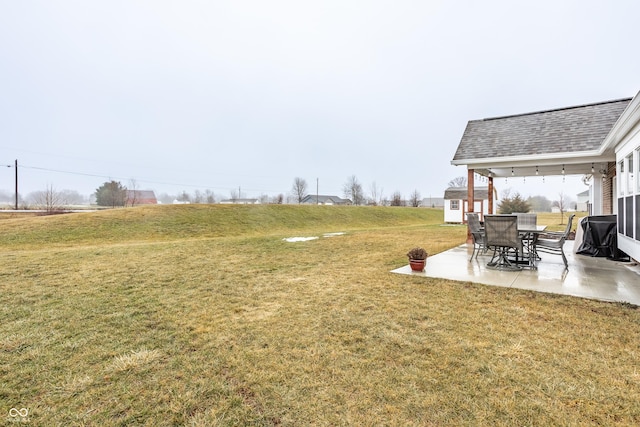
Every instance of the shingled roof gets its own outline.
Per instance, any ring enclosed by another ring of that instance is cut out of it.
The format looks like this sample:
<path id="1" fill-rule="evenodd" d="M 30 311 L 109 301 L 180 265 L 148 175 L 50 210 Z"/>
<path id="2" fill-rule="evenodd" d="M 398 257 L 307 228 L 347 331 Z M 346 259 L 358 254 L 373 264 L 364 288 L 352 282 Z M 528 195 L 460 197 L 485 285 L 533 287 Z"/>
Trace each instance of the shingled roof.
<path id="1" fill-rule="evenodd" d="M 543 153 L 548 154 L 558 154 L 590 151 L 599 149 L 603 141 L 631 100 L 631 97 L 611 101 L 523 114 L 469 121 L 453 159 L 452 164 L 463 164 L 467 160 L 530 156 Z"/>

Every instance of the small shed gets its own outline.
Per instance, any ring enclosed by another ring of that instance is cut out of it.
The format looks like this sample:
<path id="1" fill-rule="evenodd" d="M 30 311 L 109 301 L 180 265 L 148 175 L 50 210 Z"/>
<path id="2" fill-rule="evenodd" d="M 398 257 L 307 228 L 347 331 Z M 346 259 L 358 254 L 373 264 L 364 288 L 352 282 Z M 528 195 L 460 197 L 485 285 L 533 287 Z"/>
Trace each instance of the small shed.
<path id="1" fill-rule="evenodd" d="M 468 198 L 468 187 L 450 187 L 445 191 L 444 198 L 444 223 L 466 223 L 466 213 L 469 211 L 467 198 Z M 478 213 L 482 221 L 483 214 L 488 212 L 489 195 L 489 191 L 488 187 L 474 187 L 474 207 L 473 212 Z M 494 191 L 494 202 L 496 200 Z"/>

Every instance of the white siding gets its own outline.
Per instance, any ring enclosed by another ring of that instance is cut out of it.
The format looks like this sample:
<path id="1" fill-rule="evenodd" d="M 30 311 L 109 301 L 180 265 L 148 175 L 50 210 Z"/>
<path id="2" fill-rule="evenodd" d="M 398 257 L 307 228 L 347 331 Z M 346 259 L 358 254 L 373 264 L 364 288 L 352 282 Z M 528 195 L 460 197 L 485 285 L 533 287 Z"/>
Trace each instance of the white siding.
<path id="1" fill-rule="evenodd" d="M 632 215 L 632 219 L 629 223 L 628 217 L 624 217 L 625 222 L 633 227 L 633 232 L 631 236 L 626 235 L 622 230 L 618 229 L 618 247 L 626 253 L 636 260 L 640 260 L 640 237 L 637 233 L 637 221 L 639 221 L 640 209 L 636 202 L 640 193 L 640 170 L 639 166 L 640 162 L 640 116 L 636 115 L 634 126 L 624 139 L 616 146 L 616 160 L 619 173 L 621 168 L 625 170 L 617 178 L 617 192 L 618 200 L 623 197 L 626 203 L 633 200 Z M 617 214 L 622 215 L 626 213 L 618 210 Z"/>

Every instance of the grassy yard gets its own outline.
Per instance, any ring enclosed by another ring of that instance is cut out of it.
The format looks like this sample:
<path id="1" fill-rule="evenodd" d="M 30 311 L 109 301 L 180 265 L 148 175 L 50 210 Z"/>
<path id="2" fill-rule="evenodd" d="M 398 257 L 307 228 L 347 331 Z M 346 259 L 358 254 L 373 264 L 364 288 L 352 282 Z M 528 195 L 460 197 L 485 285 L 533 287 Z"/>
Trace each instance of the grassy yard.
<path id="1" fill-rule="evenodd" d="M 0 222 L 0 419 L 40 425 L 124 426 L 129 425 L 498 425 L 638 425 L 640 421 L 640 311 L 637 307 L 466 283 L 390 274 L 390 270 L 406 264 L 405 252 L 417 244 L 435 254 L 465 241 L 466 227 L 441 225 L 443 211 L 411 208 L 180 205 L 146 207 L 47 217 L 11 218 Z M 561 229 L 559 214 L 539 220 Z M 289 243 L 282 238 L 319 236 L 317 240 Z M 11 408 L 28 408 L 28 417 L 10 415 Z"/>

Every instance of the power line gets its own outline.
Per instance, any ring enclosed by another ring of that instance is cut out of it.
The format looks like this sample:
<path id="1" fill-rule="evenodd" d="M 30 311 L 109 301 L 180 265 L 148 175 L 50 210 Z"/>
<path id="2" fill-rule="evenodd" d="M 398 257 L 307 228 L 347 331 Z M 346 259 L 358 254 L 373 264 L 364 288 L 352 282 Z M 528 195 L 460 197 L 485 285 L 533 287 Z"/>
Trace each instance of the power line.
<path id="1" fill-rule="evenodd" d="M 224 187 L 201 185 L 170 182 L 157 181 L 145 179 L 139 179 L 130 177 L 126 178 L 109 175 L 94 174 L 88 173 L 70 171 L 25 165 L 21 165 L 22 168 L 26 168 L 36 170 L 82 176 L 85 176 L 101 178 L 112 180 L 127 180 L 134 179 L 141 183 L 180 187 L 201 188 L 210 188 L 220 190 L 233 190 L 235 187 Z M 259 191 L 279 192 L 279 190 L 268 190 L 252 188 L 245 188 L 245 190 L 261 192 Z M 11 164 L 6 166 L 11 167 Z"/>

